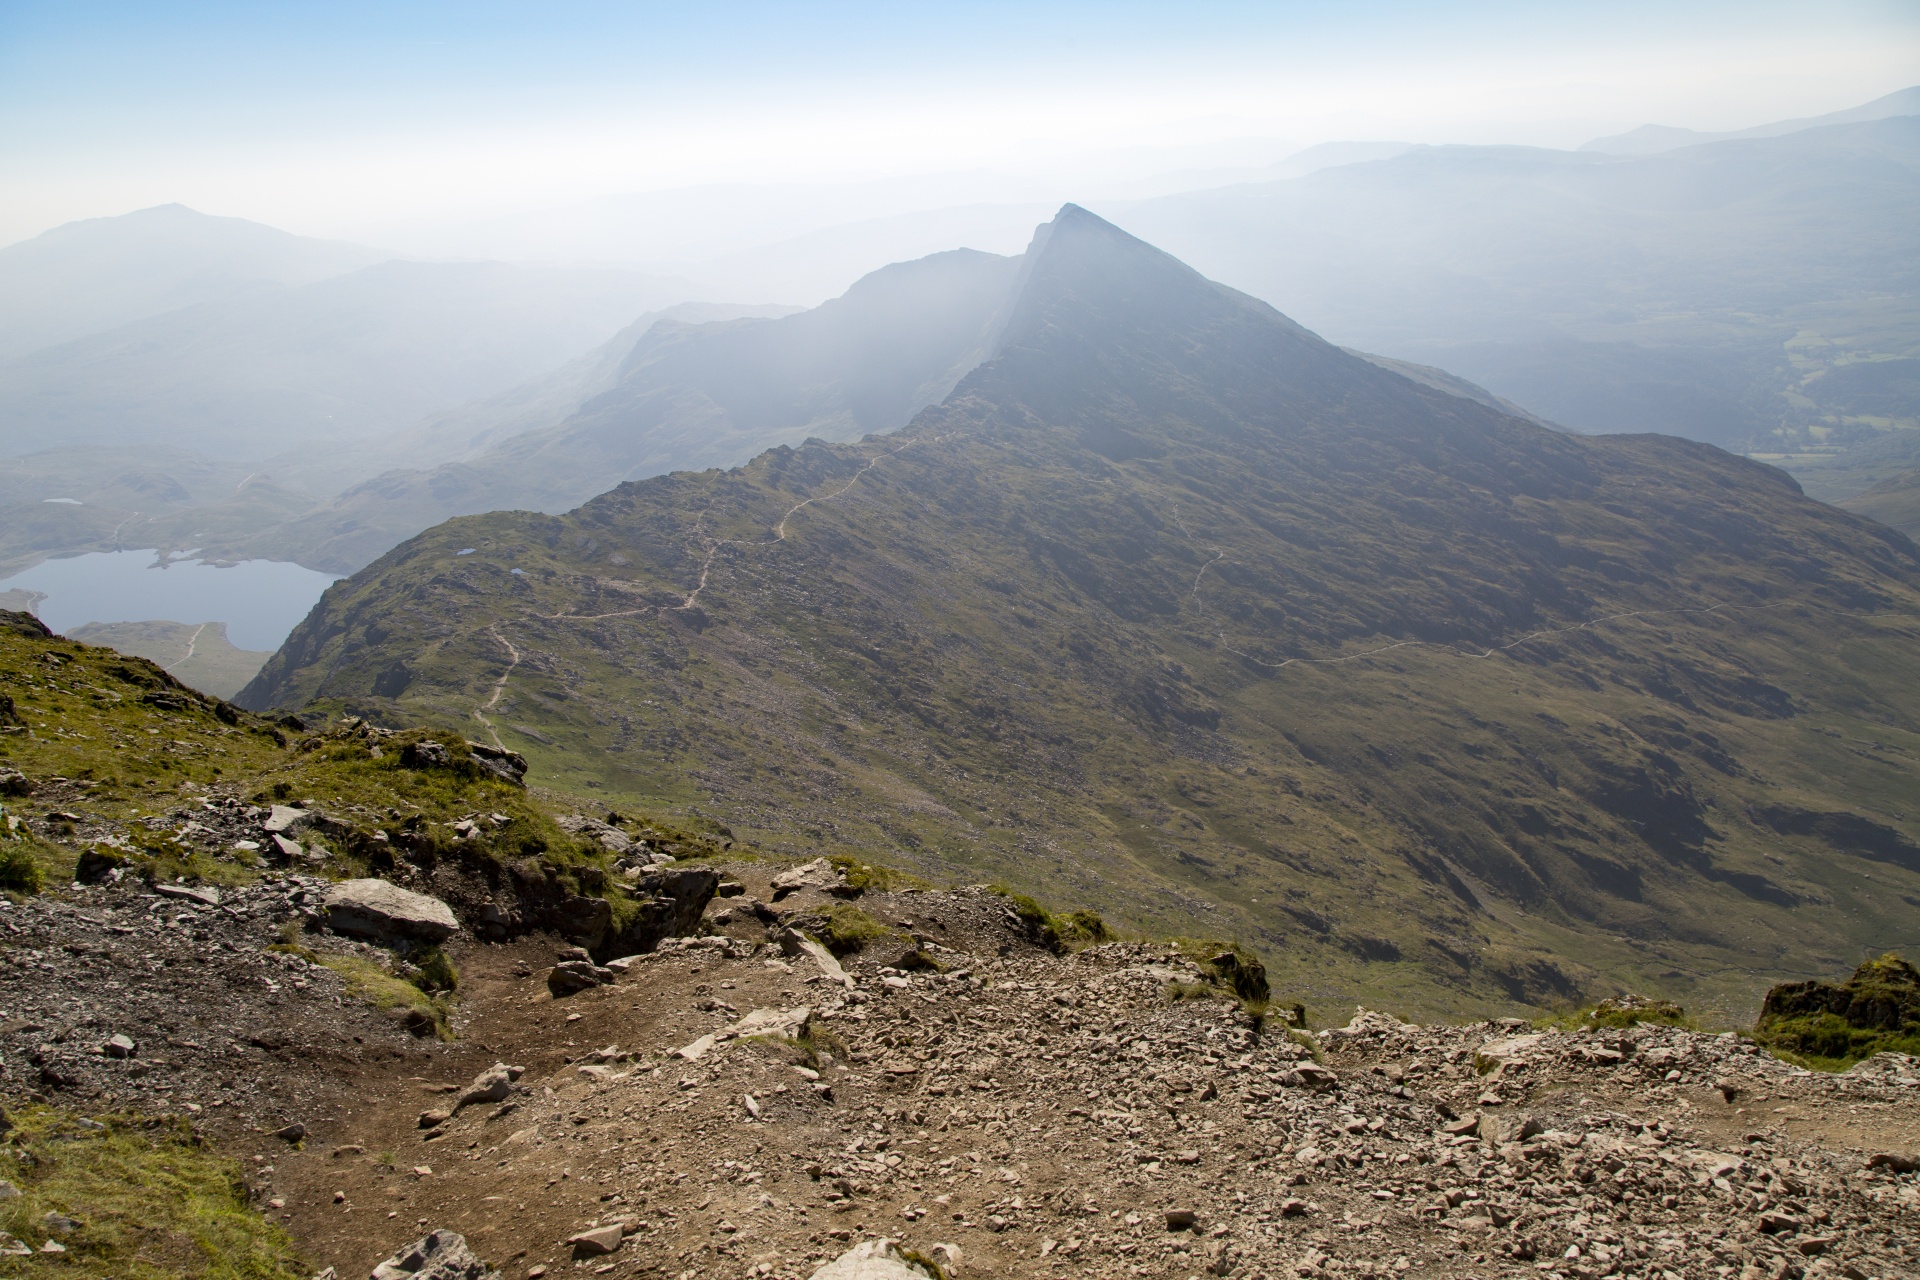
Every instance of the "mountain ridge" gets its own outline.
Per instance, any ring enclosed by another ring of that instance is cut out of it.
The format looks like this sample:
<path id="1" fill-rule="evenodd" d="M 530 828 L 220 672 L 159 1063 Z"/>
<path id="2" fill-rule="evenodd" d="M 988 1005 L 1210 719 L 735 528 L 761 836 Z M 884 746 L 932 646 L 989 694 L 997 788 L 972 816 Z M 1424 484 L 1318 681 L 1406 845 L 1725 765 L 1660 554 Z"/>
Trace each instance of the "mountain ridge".
<path id="1" fill-rule="evenodd" d="M 390 719 L 459 716 L 482 722 L 564 785 L 681 809 L 719 810 L 760 844 L 795 855 L 825 848 L 1049 889 L 1154 928 L 1197 918 L 1256 942 L 1306 990 L 1348 997 L 1391 990 L 1436 1010 L 1564 999 L 1614 983 L 1745 1000 L 1759 973 L 1832 968 L 1830 950 L 1897 930 L 1898 900 L 1849 876 L 1890 876 L 1920 895 L 1902 795 L 1920 758 L 1910 687 L 1920 555 L 1901 535 L 1806 499 L 1781 471 L 1677 438 L 1566 436 L 1380 369 L 1071 205 L 1038 236 L 996 353 L 895 436 L 770 450 L 743 468 L 630 482 L 561 517 L 503 513 L 449 521 L 335 586 L 239 699 L 247 705 L 351 709 Z M 1881 861 L 1825 842 L 1823 821 L 1732 819 L 1731 814 L 1848 812 L 1885 836 Z M 1865 760 L 1843 744 L 1867 733 L 1888 746 Z"/>

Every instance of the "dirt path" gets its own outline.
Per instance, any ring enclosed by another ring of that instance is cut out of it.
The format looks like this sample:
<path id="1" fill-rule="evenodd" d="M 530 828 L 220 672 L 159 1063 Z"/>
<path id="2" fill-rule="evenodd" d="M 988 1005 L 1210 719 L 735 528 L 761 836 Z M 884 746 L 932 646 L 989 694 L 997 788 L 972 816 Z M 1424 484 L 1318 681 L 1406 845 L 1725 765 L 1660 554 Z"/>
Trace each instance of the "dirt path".
<path id="1" fill-rule="evenodd" d="M 489 625 L 488 632 L 508 651 L 511 660 L 507 668 L 495 682 L 489 698 L 471 714 L 485 726 L 494 746 L 506 750 L 491 719 L 486 713 L 495 709 L 513 672 L 522 661 L 522 656 L 519 650 L 497 629 L 497 625 Z"/>
<path id="2" fill-rule="evenodd" d="M 171 674 L 175 669 L 193 658 L 198 639 L 210 623 L 202 623 L 194 631 L 188 640 L 186 651 L 182 657 L 163 669 Z"/>

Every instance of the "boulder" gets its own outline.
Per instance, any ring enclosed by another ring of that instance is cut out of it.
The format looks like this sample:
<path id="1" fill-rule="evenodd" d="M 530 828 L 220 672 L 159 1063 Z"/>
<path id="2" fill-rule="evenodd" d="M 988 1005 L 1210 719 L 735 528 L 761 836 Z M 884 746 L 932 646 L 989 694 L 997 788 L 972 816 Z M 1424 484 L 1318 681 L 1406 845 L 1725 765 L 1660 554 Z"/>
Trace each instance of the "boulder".
<path id="1" fill-rule="evenodd" d="M 159 883 L 154 886 L 155 892 L 161 896 L 192 902 L 202 906 L 218 906 L 222 900 L 219 891 L 211 886 Z"/>
<path id="2" fill-rule="evenodd" d="M 561 998 L 595 986 L 610 984 L 614 979 L 613 971 L 593 964 L 591 961 L 569 960 L 557 963 L 549 973 L 547 980 L 550 991 L 555 998 Z"/>
<path id="3" fill-rule="evenodd" d="M 805 954 L 813 960 L 827 978 L 840 984 L 848 990 L 855 989 L 855 982 L 825 946 L 791 928 L 786 928 L 775 939 L 784 953 L 791 956 Z"/>
<path id="4" fill-rule="evenodd" d="M 0 797 L 19 798 L 29 796 L 34 788 L 28 777 L 16 769 L 0 768 Z M 8 713 L 13 710 L 10 698 L 5 709 Z M 0 723 L 6 723 L 5 719 L 0 719 Z"/>
<path id="5" fill-rule="evenodd" d="M 523 1068 L 503 1063 L 497 1063 L 477 1075 L 455 1103 L 454 1111 L 469 1105 L 502 1102 L 510 1096 L 515 1082 L 523 1072 Z"/>
<path id="6" fill-rule="evenodd" d="M 844 880 L 827 858 L 821 857 L 776 875 L 770 884 L 776 901 L 791 893 L 807 889 L 834 891 L 845 887 Z"/>
<path id="7" fill-rule="evenodd" d="M 1282 1083 L 1292 1087 L 1302 1087 L 1318 1091 L 1338 1088 L 1338 1075 L 1332 1070 L 1312 1061 L 1303 1061 L 1281 1077 Z"/>
<path id="8" fill-rule="evenodd" d="M 641 875 L 631 883 L 629 893 L 638 900 L 639 910 L 622 928 L 594 947 L 598 954 L 622 955 L 651 952 L 666 938 L 695 933 L 719 885 L 719 874 L 709 867 L 661 868 Z"/>
<path id="9" fill-rule="evenodd" d="M 528 770 L 528 763 L 522 755 L 507 749 L 489 744 L 467 740 L 466 744 L 475 763 L 488 771 L 499 780 L 518 787 L 524 787 L 524 780 Z"/>
<path id="10" fill-rule="evenodd" d="M 586 896 L 568 896 L 551 909 L 552 923 L 555 931 L 589 949 L 598 948 L 604 941 L 612 922 L 612 904 L 603 898 Z"/>
<path id="11" fill-rule="evenodd" d="M 572 1248 L 575 1259 L 583 1259 L 602 1256 L 619 1250 L 623 1237 L 622 1224 L 614 1223 L 578 1233 L 565 1242 Z"/>
<path id="12" fill-rule="evenodd" d="M 1526 1061 L 1541 1049 L 1547 1038 L 1544 1033 L 1529 1033 L 1485 1041 L 1476 1052 L 1475 1067 L 1482 1074 L 1509 1067 Z"/>
<path id="13" fill-rule="evenodd" d="M 940 1280 L 936 1269 L 903 1251 L 895 1239 L 881 1238 L 865 1241 L 814 1272 L 810 1280 Z"/>
<path id="14" fill-rule="evenodd" d="M 475 1255 L 462 1236 L 449 1230 L 441 1229 L 432 1232 L 392 1255 L 373 1269 L 369 1280 L 500 1280 L 500 1271 L 490 1268 Z"/>
<path id="15" fill-rule="evenodd" d="M 314 826 L 319 814 L 304 808 L 276 804 L 271 807 L 269 816 L 262 824 L 262 830 L 268 835 L 281 834 L 290 836 Z"/>
<path id="16" fill-rule="evenodd" d="M 417 769 L 448 768 L 452 763 L 452 754 L 444 744 L 436 741 L 422 741 L 408 744 L 401 751 L 400 762 L 403 767 Z"/>
<path id="17" fill-rule="evenodd" d="M 1481 1115 L 1476 1127 L 1478 1135 L 1482 1140 L 1497 1145 L 1522 1142 L 1544 1131 L 1543 1126 L 1536 1117 L 1522 1113 L 1509 1113 L 1503 1114 L 1490 1112 Z"/>
<path id="18" fill-rule="evenodd" d="M 114 872 L 125 865 L 126 860 L 123 854 L 111 849 L 98 847 L 88 849 L 79 856 L 73 878 L 81 884 L 97 884 L 111 877 Z"/>
<path id="19" fill-rule="evenodd" d="M 437 898 L 410 891 L 375 877 L 342 882 L 333 886 L 323 901 L 327 925 L 336 932 L 384 940 L 406 938 L 433 943 L 441 942 L 458 930 L 458 922 L 449 907 Z"/>

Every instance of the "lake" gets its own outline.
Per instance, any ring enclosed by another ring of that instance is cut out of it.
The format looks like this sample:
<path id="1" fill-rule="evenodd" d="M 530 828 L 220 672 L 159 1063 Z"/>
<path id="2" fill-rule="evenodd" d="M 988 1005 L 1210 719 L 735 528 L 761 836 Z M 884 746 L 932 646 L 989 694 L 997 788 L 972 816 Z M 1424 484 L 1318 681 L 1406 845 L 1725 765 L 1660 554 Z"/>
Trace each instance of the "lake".
<path id="1" fill-rule="evenodd" d="M 153 550 L 129 550 L 48 560 L 0 582 L 0 593 L 14 588 L 45 595 L 33 610 L 47 626 L 59 633 L 87 623 L 168 620 L 185 623 L 224 622 L 232 645 L 248 650 L 275 650 L 337 577 L 292 563 L 253 559 L 223 568 L 190 559 L 158 564 Z"/>

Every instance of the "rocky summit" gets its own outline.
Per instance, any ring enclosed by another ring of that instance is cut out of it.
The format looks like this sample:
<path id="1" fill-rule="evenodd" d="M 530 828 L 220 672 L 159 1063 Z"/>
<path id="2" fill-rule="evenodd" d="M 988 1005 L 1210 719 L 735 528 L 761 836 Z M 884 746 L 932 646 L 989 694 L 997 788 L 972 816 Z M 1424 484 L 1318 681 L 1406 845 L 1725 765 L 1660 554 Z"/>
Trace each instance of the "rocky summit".
<path id="1" fill-rule="evenodd" d="M 1153 932 L 1244 938 L 1306 998 L 1465 1018 L 1639 991 L 1743 1024 L 1770 982 L 1836 972 L 1907 938 L 1920 889 L 1920 831 L 1908 800 L 1920 778 L 1920 554 L 1900 533 L 1808 499 L 1778 470 L 1670 436 L 1570 436 L 1356 357 L 1071 205 L 1034 238 L 982 363 L 895 434 L 771 450 L 744 467 L 626 483 L 561 517 L 507 511 L 446 522 L 335 586 L 239 698 L 249 707 L 360 714 L 379 724 L 453 723 L 527 757 L 551 786 L 690 819 L 717 813 L 755 845 L 803 860 L 834 851 L 945 880 L 1001 880 Z"/>

